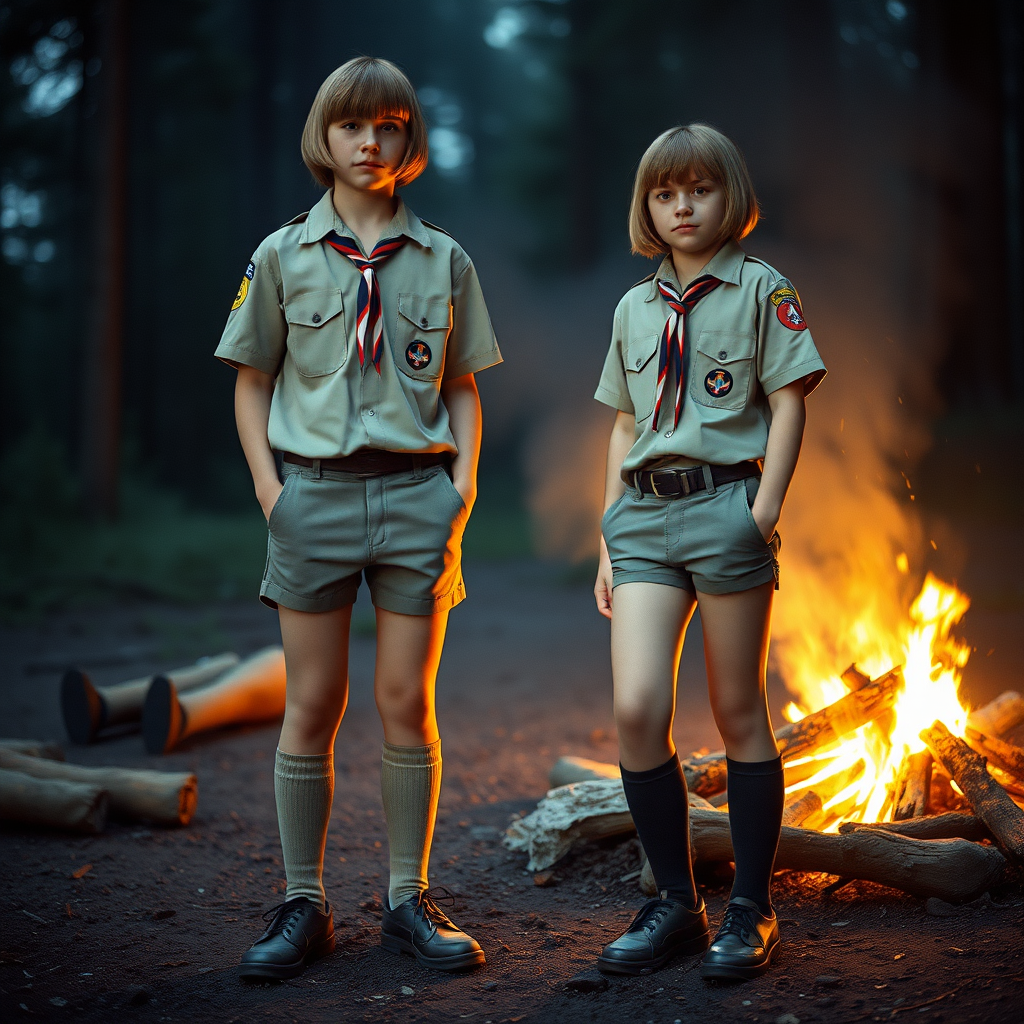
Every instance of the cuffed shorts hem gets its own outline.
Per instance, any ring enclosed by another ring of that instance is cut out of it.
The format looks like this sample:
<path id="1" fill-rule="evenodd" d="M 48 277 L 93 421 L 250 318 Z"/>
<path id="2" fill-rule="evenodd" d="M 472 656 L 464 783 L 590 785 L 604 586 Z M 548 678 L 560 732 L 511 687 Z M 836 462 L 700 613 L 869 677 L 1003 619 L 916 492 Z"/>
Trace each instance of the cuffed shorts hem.
<path id="1" fill-rule="evenodd" d="M 417 598 L 396 593 L 378 583 L 371 586 L 371 601 L 375 607 L 399 614 L 412 615 L 432 615 L 451 610 L 465 598 L 465 584 L 461 581 L 445 595 L 425 598 Z"/>
<path id="2" fill-rule="evenodd" d="M 623 570 L 617 571 L 613 569 L 613 577 L 612 584 L 613 588 L 625 583 L 646 582 L 671 586 L 693 592 L 694 587 L 687 574 L 682 574 L 668 568 L 651 567 L 643 569 Z"/>
<path id="3" fill-rule="evenodd" d="M 353 605 L 356 599 L 359 583 L 358 578 L 338 590 L 324 596 L 312 598 L 294 594 L 274 583 L 265 580 L 261 585 L 260 602 L 275 610 L 279 605 L 289 609 L 303 612 L 318 613 L 328 612 Z"/>
<path id="4" fill-rule="evenodd" d="M 776 582 L 775 570 L 771 564 L 762 569 L 739 576 L 724 580 L 711 580 L 694 578 L 694 587 L 698 592 L 713 595 L 721 595 L 740 592 L 755 588 L 769 582 Z"/>

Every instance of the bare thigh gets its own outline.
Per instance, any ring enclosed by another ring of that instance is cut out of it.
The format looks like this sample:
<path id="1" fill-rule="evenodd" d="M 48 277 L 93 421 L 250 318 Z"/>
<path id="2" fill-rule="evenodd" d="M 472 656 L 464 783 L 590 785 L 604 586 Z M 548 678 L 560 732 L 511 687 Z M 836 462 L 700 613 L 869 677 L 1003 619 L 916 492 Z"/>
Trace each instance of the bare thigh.
<path id="1" fill-rule="evenodd" d="M 279 745 L 281 750 L 295 754 L 322 754 L 331 751 L 348 701 L 348 655 L 351 606 L 324 613 L 303 612 L 278 606 L 287 673 L 287 694 L 285 715 Z"/>
<path id="2" fill-rule="evenodd" d="M 611 633 L 611 647 L 616 725 L 619 738 L 621 764 L 629 771 L 643 771 L 657 767 L 669 759 L 675 751 L 671 735 L 675 703 L 677 671 L 686 630 L 696 605 L 694 595 L 685 589 L 647 582 L 623 583 L 613 590 Z"/>
<path id="3" fill-rule="evenodd" d="M 766 697 L 765 684 L 774 584 L 770 582 L 746 591 L 722 595 L 697 594 L 702 623 L 711 707 L 728 755 L 739 761 L 761 761 L 775 758 L 778 753 L 771 726 Z"/>
<path id="4" fill-rule="evenodd" d="M 435 742 L 438 738 L 435 708 L 435 683 L 446 631 L 448 612 L 420 616 L 401 614 L 376 608 L 377 648 L 374 683 L 375 698 L 387 742 L 403 746 L 421 746 Z"/>

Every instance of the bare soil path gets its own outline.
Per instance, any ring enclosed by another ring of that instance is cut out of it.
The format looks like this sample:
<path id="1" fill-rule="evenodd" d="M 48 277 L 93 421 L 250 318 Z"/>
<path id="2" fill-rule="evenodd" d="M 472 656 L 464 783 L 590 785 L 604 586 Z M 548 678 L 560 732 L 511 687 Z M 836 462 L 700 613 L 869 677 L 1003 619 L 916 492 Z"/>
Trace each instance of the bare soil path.
<path id="1" fill-rule="evenodd" d="M 431 879 L 458 894 L 454 918 L 481 939 L 489 964 L 472 975 L 447 977 L 381 951 L 376 933 L 386 878 L 386 838 L 378 790 L 381 733 L 370 690 L 373 650 L 368 607 L 360 604 L 352 650 L 352 700 L 336 749 L 338 780 L 325 870 L 339 933 L 339 951 L 292 984 L 246 987 L 234 977 L 238 955 L 262 930 L 261 913 L 279 901 L 284 888 L 271 781 L 277 727 L 231 730 L 198 737 L 167 758 L 149 757 L 134 733 L 84 749 L 66 745 L 69 761 L 194 770 L 199 775 L 200 803 L 191 826 L 175 830 L 114 823 L 98 837 L 74 837 L 10 827 L 0 829 L 0 1019 L 7 1021 L 430 1021 L 509 1022 L 838 1021 L 1020 1021 L 1024 1015 L 1024 905 L 1019 888 L 996 892 L 967 907 L 925 906 L 890 889 L 859 883 L 826 895 L 827 877 L 779 873 L 776 890 L 785 947 L 776 967 L 763 979 L 739 986 L 707 986 L 689 957 L 648 978 L 604 981 L 592 969 L 598 948 L 622 928 L 642 901 L 635 878 L 622 881 L 639 867 L 634 839 L 574 854 L 558 867 L 553 885 L 540 888 L 499 841 L 511 814 L 529 810 L 546 788 L 546 771 L 561 752 L 615 760 L 606 624 L 594 613 L 589 581 L 536 562 L 468 566 L 469 601 L 453 614 L 439 684 L 445 772 Z M 276 617 L 253 602 L 193 609 L 147 606 L 60 615 L 38 625 L 0 628 L 0 703 L 3 735 L 64 738 L 57 703 L 59 669 L 72 660 L 85 664 L 97 682 L 113 682 L 231 648 L 243 655 L 277 639 Z M 996 649 L 972 677 L 979 699 L 1021 682 L 1009 670 L 1020 661 L 1019 610 L 972 611 L 965 633 L 983 650 Z M 684 657 L 676 742 L 683 752 L 718 743 L 704 692 L 699 630 L 693 629 Z M 701 882 L 714 921 L 728 896 L 729 878 L 711 875 Z M 786 698 L 776 681 L 770 696 L 776 713 Z"/>

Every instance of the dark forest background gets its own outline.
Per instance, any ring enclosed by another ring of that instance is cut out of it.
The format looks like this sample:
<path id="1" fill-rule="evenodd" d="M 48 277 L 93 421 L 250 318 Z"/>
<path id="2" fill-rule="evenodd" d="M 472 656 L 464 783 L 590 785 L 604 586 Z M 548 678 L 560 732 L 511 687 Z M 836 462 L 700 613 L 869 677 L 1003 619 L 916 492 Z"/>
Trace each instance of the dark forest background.
<path id="1" fill-rule="evenodd" d="M 1022 6 L 1014 0 L 777 0 L 722 0 L 391 0 L 387 5 L 321 0 L 185 0 L 159 4 L 113 0 L 4 0 L 0 9 L 0 603 L 11 614 L 126 594 L 199 599 L 249 595 L 259 574 L 264 532 L 232 424 L 233 374 L 211 356 L 249 254 L 263 237 L 320 196 L 300 160 L 298 140 L 313 93 L 330 70 L 357 53 L 385 56 L 403 66 L 418 89 L 431 127 L 429 169 L 404 194 L 413 209 L 459 237 L 478 266 L 507 364 L 480 376 L 486 419 L 482 496 L 467 542 L 469 553 L 587 555 L 593 505 L 556 486 L 599 461 L 605 420 L 591 401 L 616 301 L 650 266 L 629 256 L 625 221 L 633 169 L 649 140 L 670 125 L 702 119 L 733 136 L 747 155 L 766 217 L 746 246 L 792 276 L 831 374 L 818 406 L 851 423 L 860 409 L 873 454 L 893 472 L 880 485 L 898 489 L 911 471 L 942 501 L 950 472 L 972 471 L 978 450 L 1017 475 L 1024 399 L 1024 276 L 1021 191 Z M 1016 517 L 1016 492 L 978 494 L 977 504 Z M 869 412 L 879 395 L 900 408 L 883 416 Z"/>

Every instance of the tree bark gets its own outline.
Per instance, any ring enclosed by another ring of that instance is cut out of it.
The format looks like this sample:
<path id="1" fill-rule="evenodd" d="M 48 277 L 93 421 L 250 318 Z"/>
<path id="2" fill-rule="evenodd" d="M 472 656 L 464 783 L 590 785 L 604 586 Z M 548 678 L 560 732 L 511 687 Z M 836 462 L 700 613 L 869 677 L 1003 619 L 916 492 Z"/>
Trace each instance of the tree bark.
<path id="1" fill-rule="evenodd" d="M 933 758 L 929 749 L 905 756 L 899 768 L 893 791 L 893 821 L 899 821 L 917 817 L 927 813 L 927 805 L 930 792 Z"/>
<path id="2" fill-rule="evenodd" d="M 921 736 L 935 757 L 947 770 L 963 792 L 977 817 L 982 820 L 1002 847 L 1018 861 L 1024 860 L 1024 813 L 988 772 L 985 758 L 971 749 L 965 742 L 952 735 L 940 721 L 936 721 L 931 728 L 922 731 Z"/>
<path id="3" fill-rule="evenodd" d="M 0 739 L 0 749 L 33 757 L 39 757 L 62 761 L 65 757 L 64 751 L 59 744 L 47 741 L 24 739 Z"/>
<path id="4" fill-rule="evenodd" d="M 0 768 L 0 819 L 91 834 L 100 833 L 105 825 L 108 807 L 107 791 L 96 785 L 58 780 L 44 780 L 15 771 Z"/>
<path id="5" fill-rule="evenodd" d="M 922 840 L 960 838 L 972 841 L 990 840 L 992 835 L 983 822 L 972 814 L 960 812 L 948 812 L 940 814 L 924 816 L 897 822 L 864 823 L 848 822 L 840 825 L 839 832 L 843 835 L 859 831 L 883 831 Z"/>
<path id="6" fill-rule="evenodd" d="M 1017 691 L 1006 691 L 989 703 L 970 712 L 967 726 L 984 735 L 998 738 L 1006 734 L 1024 720 L 1024 698 Z"/>
<path id="7" fill-rule="evenodd" d="M 1024 749 L 1014 745 L 976 731 L 968 726 L 966 733 L 966 741 L 975 751 L 1000 768 L 1012 775 L 1018 780 L 1024 782 Z"/>

